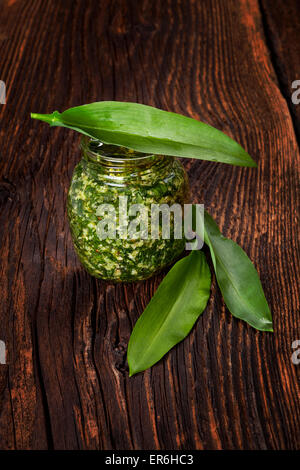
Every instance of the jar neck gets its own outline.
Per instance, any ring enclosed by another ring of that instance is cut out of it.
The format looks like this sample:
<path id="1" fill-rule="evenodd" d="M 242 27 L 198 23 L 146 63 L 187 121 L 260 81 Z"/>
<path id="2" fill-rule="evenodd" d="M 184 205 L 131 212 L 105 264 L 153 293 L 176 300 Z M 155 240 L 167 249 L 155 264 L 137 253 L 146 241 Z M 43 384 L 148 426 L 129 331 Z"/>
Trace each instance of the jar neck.
<path id="1" fill-rule="evenodd" d="M 81 147 L 83 159 L 83 164 L 87 171 L 113 177 L 115 176 L 134 179 L 135 177 L 139 178 L 148 174 L 155 174 L 161 177 L 174 161 L 174 157 L 170 156 L 147 154 L 139 152 L 123 147 L 104 144 L 99 141 L 93 140 L 87 137 L 83 137 L 81 141 Z"/>

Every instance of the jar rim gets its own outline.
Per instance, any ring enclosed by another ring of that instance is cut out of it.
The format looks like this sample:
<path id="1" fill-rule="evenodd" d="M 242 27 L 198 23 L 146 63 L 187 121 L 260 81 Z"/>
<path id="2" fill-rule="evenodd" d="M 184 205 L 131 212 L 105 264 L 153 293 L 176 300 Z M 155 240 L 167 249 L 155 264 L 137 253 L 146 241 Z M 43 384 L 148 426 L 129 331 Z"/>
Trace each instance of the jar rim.
<path id="1" fill-rule="evenodd" d="M 131 150 L 129 148 L 112 144 L 106 144 L 97 139 L 93 139 L 85 135 L 83 135 L 81 139 L 80 146 L 83 152 L 94 159 L 102 159 L 107 161 L 120 162 L 124 160 L 134 162 L 141 162 L 154 157 L 165 157 L 164 155 L 160 155 L 151 153 L 146 153 L 135 151 L 137 155 L 128 155 L 120 153 L 115 155 L 105 154 L 104 151 L 93 151 L 90 147 L 90 142 L 97 142 L 100 144 L 99 147 L 102 146 L 118 147 L 121 149 Z"/>

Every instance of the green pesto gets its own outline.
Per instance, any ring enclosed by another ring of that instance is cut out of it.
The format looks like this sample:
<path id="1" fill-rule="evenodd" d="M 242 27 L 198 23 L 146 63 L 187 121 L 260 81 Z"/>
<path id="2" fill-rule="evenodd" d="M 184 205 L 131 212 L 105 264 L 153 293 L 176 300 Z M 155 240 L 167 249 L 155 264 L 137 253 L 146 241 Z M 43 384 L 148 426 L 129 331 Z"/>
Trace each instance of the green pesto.
<path id="1" fill-rule="evenodd" d="M 151 210 L 151 204 L 166 204 L 171 205 L 175 203 L 183 204 L 189 202 L 189 193 L 187 176 L 181 163 L 173 157 L 156 155 L 147 155 L 124 148 L 104 144 L 84 138 L 82 142 L 83 158 L 75 168 L 68 195 L 68 214 L 72 237 L 76 252 L 82 264 L 91 275 L 103 279 L 115 281 L 135 281 L 148 278 L 178 258 L 184 249 L 185 239 L 173 239 L 173 220 L 171 216 L 171 239 L 151 238 L 149 229 L 149 239 L 122 239 L 118 237 L 114 239 L 108 238 L 100 240 L 97 234 L 96 230 L 99 219 L 96 214 L 99 204 L 108 203 L 114 206 L 117 216 L 117 225 L 119 221 L 119 196 L 128 196 L 128 205 L 142 203 L 149 207 L 148 227 L 150 226 Z"/>

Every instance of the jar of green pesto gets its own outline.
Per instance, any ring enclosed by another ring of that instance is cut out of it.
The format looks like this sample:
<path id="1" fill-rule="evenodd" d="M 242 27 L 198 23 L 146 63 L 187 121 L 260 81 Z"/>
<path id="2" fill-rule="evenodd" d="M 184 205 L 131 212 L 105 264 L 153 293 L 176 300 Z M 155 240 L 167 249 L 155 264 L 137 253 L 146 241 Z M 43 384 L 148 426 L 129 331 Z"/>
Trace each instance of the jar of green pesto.
<path id="1" fill-rule="evenodd" d="M 95 277 L 113 281 L 136 281 L 148 278 L 177 259 L 184 250 L 186 240 L 174 237 L 174 218 L 170 218 L 170 238 L 164 239 L 160 230 L 158 238 L 152 238 L 150 232 L 147 238 L 124 238 L 120 231 L 116 230 L 113 237 L 99 237 L 99 223 L 103 221 L 103 214 L 99 215 L 99 207 L 109 207 L 114 209 L 114 221 L 117 227 L 121 227 L 120 198 L 130 206 L 134 204 L 142 204 L 149 208 L 148 225 L 151 223 L 151 206 L 165 204 L 171 206 L 175 203 L 182 205 L 189 202 L 189 191 L 187 175 L 180 161 L 174 157 L 141 153 L 123 147 L 108 145 L 84 137 L 81 142 L 82 159 L 75 168 L 68 195 L 68 215 L 74 247 L 81 262 L 88 272 Z"/>

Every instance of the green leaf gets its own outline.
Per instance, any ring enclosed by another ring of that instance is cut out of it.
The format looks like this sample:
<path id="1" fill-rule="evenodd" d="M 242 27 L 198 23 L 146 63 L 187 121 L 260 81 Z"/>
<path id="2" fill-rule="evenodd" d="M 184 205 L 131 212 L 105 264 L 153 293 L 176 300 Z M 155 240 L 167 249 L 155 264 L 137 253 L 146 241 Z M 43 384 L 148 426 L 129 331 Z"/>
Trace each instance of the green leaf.
<path id="1" fill-rule="evenodd" d="M 102 101 L 71 108 L 60 114 L 57 110 L 51 114 L 40 114 L 32 113 L 30 117 L 47 122 L 51 126 L 62 126 L 72 129 L 108 144 L 123 146 L 140 152 L 175 156 L 180 157 L 195 158 L 226 163 L 234 165 L 253 167 L 257 166 L 246 151 L 235 141 L 220 131 L 202 122 L 178 114 L 165 111 L 149 106 L 136 103 L 109 101 Z"/>
<path id="2" fill-rule="evenodd" d="M 175 345 L 187 336 L 196 321 L 205 308 L 210 294 L 211 277 L 209 268 L 203 253 L 196 250 L 176 263 L 162 281 L 147 307 L 137 322 L 131 335 L 128 347 L 128 360 L 130 372 L 130 376 L 149 368 L 158 361 Z"/>
<path id="3" fill-rule="evenodd" d="M 224 237 L 221 233 L 217 225 L 210 215 L 205 210 L 204 223 L 204 235 L 205 243 L 209 246 L 218 284 L 222 293 L 225 302 L 229 310 L 234 316 L 247 322 L 253 327 L 259 330 L 266 331 L 273 331 L 271 312 L 267 303 L 257 271 L 248 257 L 241 247 L 231 240 Z"/>

